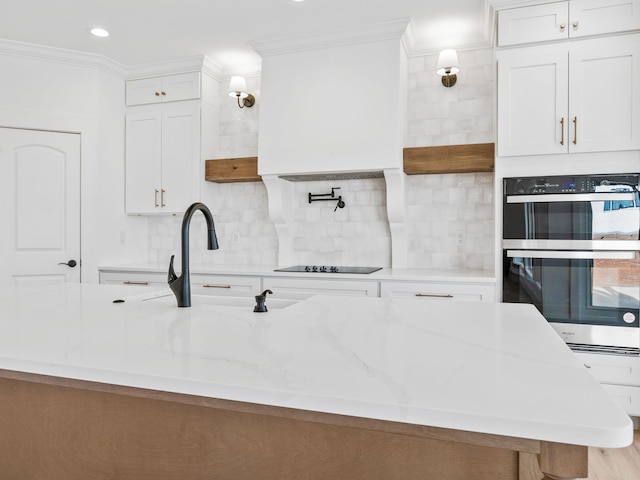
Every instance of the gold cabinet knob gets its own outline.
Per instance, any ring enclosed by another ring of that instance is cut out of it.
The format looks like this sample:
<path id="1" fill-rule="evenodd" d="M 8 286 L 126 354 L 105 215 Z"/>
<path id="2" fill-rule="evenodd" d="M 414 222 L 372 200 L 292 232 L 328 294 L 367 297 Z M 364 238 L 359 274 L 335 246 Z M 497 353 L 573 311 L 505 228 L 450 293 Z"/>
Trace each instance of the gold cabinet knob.
<path id="1" fill-rule="evenodd" d="M 579 25 L 579 22 L 578 21 L 574 21 L 573 24 L 572 23 L 574 29 L 577 29 Z"/>
<path id="2" fill-rule="evenodd" d="M 559 27 L 560 31 L 564 31 L 566 27 L 566 23 L 563 23 L 559 25 Z"/>
<path id="3" fill-rule="evenodd" d="M 156 95 L 154 96 L 160 96 L 160 93 L 156 91 L 154 94 Z"/>

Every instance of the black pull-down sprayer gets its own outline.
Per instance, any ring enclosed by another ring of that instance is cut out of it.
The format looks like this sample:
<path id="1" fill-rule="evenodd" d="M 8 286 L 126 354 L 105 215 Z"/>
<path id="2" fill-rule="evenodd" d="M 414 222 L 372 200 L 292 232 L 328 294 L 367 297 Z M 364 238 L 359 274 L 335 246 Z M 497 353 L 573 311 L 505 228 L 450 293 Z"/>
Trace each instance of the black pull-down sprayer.
<path id="1" fill-rule="evenodd" d="M 186 211 L 183 218 L 181 233 L 181 248 L 182 274 L 179 278 L 174 271 L 174 254 L 171 257 L 168 274 L 168 284 L 176 296 L 178 307 L 191 307 L 191 302 L 190 278 L 189 269 L 189 230 L 191 218 L 196 211 L 200 210 L 204 215 L 207 225 L 207 250 L 214 250 L 219 248 L 217 240 L 213 218 L 211 213 L 207 206 L 198 202 L 191 205 Z"/>

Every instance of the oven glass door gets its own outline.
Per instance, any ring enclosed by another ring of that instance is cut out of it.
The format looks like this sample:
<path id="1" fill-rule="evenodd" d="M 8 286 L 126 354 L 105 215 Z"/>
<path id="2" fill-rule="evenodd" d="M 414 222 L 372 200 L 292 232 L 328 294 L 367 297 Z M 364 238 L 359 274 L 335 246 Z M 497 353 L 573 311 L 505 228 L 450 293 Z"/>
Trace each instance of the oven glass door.
<path id="1" fill-rule="evenodd" d="M 571 195 L 563 194 L 504 196 L 503 239 L 525 240 L 578 241 L 582 243 L 580 248 L 592 248 L 595 240 L 595 246 L 613 241 L 640 241 L 640 194 L 629 187 L 619 186 L 598 193 Z"/>
<path id="2" fill-rule="evenodd" d="M 640 261 L 636 252 L 618 251 L 609 252 L 504 250 L 503 302 L 534 304 L 547 320 L 551 322 L 628 327 L 638 327 L 640 311 Z"/>

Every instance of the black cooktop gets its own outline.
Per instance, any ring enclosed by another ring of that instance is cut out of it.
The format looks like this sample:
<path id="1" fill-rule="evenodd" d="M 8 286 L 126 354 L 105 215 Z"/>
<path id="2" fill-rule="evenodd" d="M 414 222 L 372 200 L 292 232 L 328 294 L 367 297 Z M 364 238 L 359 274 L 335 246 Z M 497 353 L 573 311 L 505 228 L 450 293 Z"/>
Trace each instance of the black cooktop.
<path id="1" fill-rule="evenodd" d="M 379 270 L 383 267 L 365 267 L 343 266 L 324 266 L 302 265 L 288 267 L 277 269 L 274 271 L 283 272 L 293 272 L 316 273 L 333 273 L 356 274 L 368 274 Z"/>

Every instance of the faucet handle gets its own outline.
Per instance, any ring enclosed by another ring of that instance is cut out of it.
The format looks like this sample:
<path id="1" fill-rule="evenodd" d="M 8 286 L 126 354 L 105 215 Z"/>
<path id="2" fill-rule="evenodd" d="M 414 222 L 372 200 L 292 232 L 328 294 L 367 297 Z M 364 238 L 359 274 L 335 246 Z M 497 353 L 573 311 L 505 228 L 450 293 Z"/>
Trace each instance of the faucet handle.
<path id="1" fill-rule="evenodd" d="M 168 283 L 170 284 L 174 282 L 178 278 L 175 272 L 174 267 L 174 259 L 175 255 L 172 255 L 170 261 L 168 273 Z"/>

